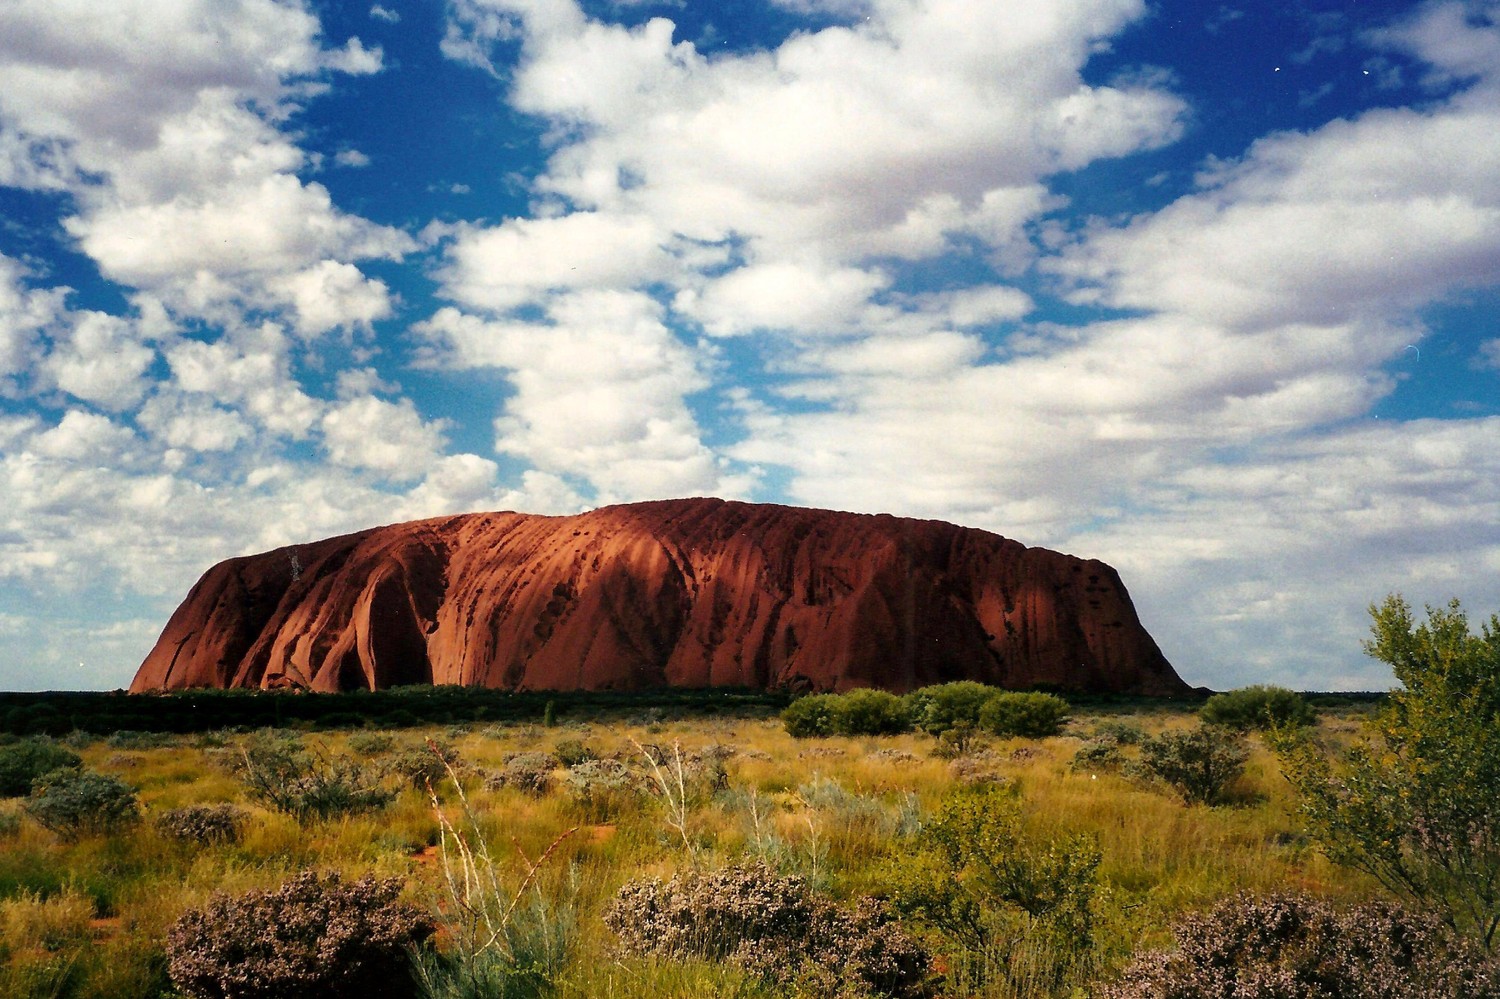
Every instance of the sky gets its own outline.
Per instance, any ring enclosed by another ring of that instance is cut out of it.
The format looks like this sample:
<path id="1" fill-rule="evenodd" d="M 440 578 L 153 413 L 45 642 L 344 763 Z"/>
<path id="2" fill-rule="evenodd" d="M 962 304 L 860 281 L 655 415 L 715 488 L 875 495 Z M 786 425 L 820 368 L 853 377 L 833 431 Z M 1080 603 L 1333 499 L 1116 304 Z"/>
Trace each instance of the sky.
<path id="1" fill-rule="evenodd" d="M 1268 682 L 1305 690 L 1384 689 L 1391 673 L 1361 653 L 1370 605 L 1397 591 L 1419 606 L 1459 598 L 1479 618 L 1500 608 L 1500 2 L 1098 0 L 384 0 L 380 3 L 282 0 L 21 0 L 0 5 L 0 690 L 123 688 L 196 578 L 219 559 L 387 523 L 476 509 L 566 514 L 617 502 L 700 495 L 946 520 L 1115 565 L 1152 634 L 1186 681 L 1221 689 Z"/>

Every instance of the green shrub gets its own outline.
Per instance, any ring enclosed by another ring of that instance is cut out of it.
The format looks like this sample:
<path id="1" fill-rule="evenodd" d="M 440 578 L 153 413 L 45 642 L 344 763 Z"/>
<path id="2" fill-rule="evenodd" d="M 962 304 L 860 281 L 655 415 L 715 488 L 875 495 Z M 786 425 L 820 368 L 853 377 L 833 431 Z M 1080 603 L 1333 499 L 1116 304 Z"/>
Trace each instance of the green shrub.
<path id="1" fill-rule="evenodd" d="M 423 913 L 397 901 L 402 886 L 398 880 L 378 881 L 368 877 L 346 885 L 336 873 L 323 878 L 305 871 L 273 891 L 252 891 L 240 896 L 217 894 L 202 908 L 186 911 L 169 929 L 166 948 L 169 974 L 176 987 L 193 999 L 365 999 L 370 996 L 404 997 L 416 994 L 409 970 L 409 951 L 432 935 L 433 925 Z"/>
<path id="2" fill-rule="evenodd" d="M 245 819 L 244 811 L 227 802 L 215 805 L 193 805 L 166 811 L 156 816 L 155 825 L 160 834 L 169 839 L 197 845 L 209 845 L 217 843 L 232 843 L 238 841 Z"/>
<path id="3" fill-rule="evenodd" d="M 349 736 L 347 744 L 350 750 L 360 756 L 366 758 L 384 754 L 390 752 L 394 748 L 395 742 L 394 736 L 390 732 L 382 731 L 363 731 L 354 733 Z"/>
<path id="4" fill-rule="evenodd" d="M 34 782 L 32 793 L 25 805 L 25 811 L 40 824 L 65 839 L 72 840 L 84 835 L 109 833 L 135 821 L 139 815 L 136 795 L 132 788 L 113 776 L 85 770 L 62 769 L 43 776 Z"/>
<path id="5" fill-rule="evenodd" d="M 423 746 L 404 749 L 383 761 L 380 767 L 382 773 L 396 778 L 402 783 L 421 790 L 441 783 L 448 775 L 449 768 L 458 765 L 459 755 L 455 749 L 435 742 L 429 742 Z"/>
<path id="6" fill-rule="evenodd" d="M 1146 775 L 1169 784 L 1189 802 L 1210 804 L 1220 799 L 1228 788 L 1241 776 L 1248 758 L 1248 750 L 1242 737 L 1224 728 L 1205 726 L 1185 732 L 1168 732 L 1142 743 L 1141 766 Z"/>
<path id="7" fill-rule="evenodd" d="M 1361 870 L 1478 941 L 1491 955 L 1500 950 L 1500 759 L 1500 615 L 1493 615 L 1473 634 L 1466 614 L 1456 600 L 1445 608 L 1427 608 L 1427 622 L 1418 624 L 1405 601 L 1395 595 L 1372 609 L 1373 637 L 1365 652 L 1390 666 L 1400 684 L 1347 748 L 1333 755 L 1296 732 L 1282 732 L 1278 747 L 1284 773 L 1298 791 L 1306 829 L 1333 860 Z"/>
<path id="8" fill-rule="evenodd" d="M 893 860 L 886 875 L 888 893 L 900 912 L 929 924 L 947 939 L 950 949 L 950 981 L 957 994 L 1067 996 L 1067 986 L 1081 984 L 1093 972 L 1094 913 L 1101 853 L 1092 838 L 1078 835 L 1034 839 L 1023 832 L 1019 799 L 1013 791 L 993 785 L 978 785 L 950 792 L 923 828 L 914 846 Z M 991 992 L 988 979 L 999 975 L 1007 991 Z"/>
<path id="9" fill-rule="evenodd" d="M 788 734 L 795 738 L 821 737 L 834 734 L 834 706 L 838 699 L 836 694 L 814 694 L 796 699 L 783 710 L 780 717 Z"/>
<path id="10" fill-rule="evenodd" d="M 1204 704 L 1199 716 L 1207 723 L 1241 731 L 1299 727 L 1315 724 L 1316 713 L 1310 704 L 1299 694 L 1288 689 L 1274 686 L 1256 685 L 1214 695 Z"/>
<path id="11" fill-rule="evenodd" d="M 1000 737 L 1017 736 L 1029 738 L 1040 738 L 1057 734 L 1069 711 L 1068 702 L 1052 694 L 1002 691 L 993 694 L 982 704 L 977 721 L 981 728 Z"/>
<path id="12" fill-rule="evenodd" d="M 831 727 L 836 735 L 886 735 L 903 733 L 911 729 L 911 721 L 905 700 L 887 691 L 867 688 L 853 690 L 835 697 L 831 706 Z"/>
<path id="13" fill-rule="evenodd" d="M 598 758 L 598 754 L 581 740 L 572 738 L 559 741 L 555 747 L 554 754 L 563 767 L 569 767 Z"/>
<path id="14" fill-rule="evenodd" d="M 1135 722 L 1119 719 L 1112 719 L 1097 723 L 1093 729 L 1092 738 L 1101 741 L 1108 741 L 1121 745 L 1138 745 L 1147 738 L 1145 731 Z"/>
<path id="15" fill-rule="evenodd" d="M 29 794 L 36 779 L 59 769 L 79 769 L 83 762 L 78 755 L 46 738 L 28 738 L 0 747 L 0 797 L 20 797 Z"/>
<path id="16" fill-rule="evenodd" d="M 1435 918 L 1412 915 L 1386 903 L 1373 903 L 1338 912 L 1324 902 L 1292 896 L 1257 899 L 1242 893 L 1221 903 L 1205 914 L 1188 917 L 1173 928 L 1176 949 L 1139 956 L 1119 981 L 1103 990 L 1102 999 L 1295 999 L 1321 997 L 1344 999 L 1500 999 L 1500 969 L 1485 963 L 1481 954 L 1453 938 Z"/>
<path id="17" fill-rule="evenodd" d="M 549 753 L 535 752 L 513 754 L 506 761 L 497 784 L 515 788 L 532 795 L 543 796 L 550 790 L 554 782 L 554 774 L 560 764 L 559 758 Z"/>
<path id="18" fill-rule="evenodd" d="M 1084 742 L 1079 748 L 1070 762 L 1070 769 L 1076 772 L 1116 771 L 1123 766 L 1125 759 L 1117 743 L 1111 740 L 1096 738 Z"/>
<path id="19" fill-rule="evenodd" d="M 979 727 L 979 714 L 985 702 L 995 693 L 997 688 L 973 681 L 959 681 L 921 688 L 907 695 L 910 716 L 914 725 L 923 731 L 936 736 L 947 730 L 959 727 Z"/>
<path id="20" fill-rule="evenodd" d="M 329 760 L 308 750 L 296 739 L 274 737 L 254 740 L 244 748 L 235 768 L 253 798 L 303 821 L 314 817 L 320 819 L 382 808 L 394 799 L 394 794 L 377 783 L 375 777 L 352 760 L 341 758 Z"/>

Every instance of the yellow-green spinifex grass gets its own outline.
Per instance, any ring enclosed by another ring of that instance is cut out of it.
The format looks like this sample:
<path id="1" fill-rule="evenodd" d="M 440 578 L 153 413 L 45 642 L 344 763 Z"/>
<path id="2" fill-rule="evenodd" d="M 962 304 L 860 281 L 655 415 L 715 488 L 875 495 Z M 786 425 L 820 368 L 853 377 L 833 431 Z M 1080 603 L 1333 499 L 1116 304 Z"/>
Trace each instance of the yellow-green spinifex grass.
<path id="1" fill-rule="evenodd" d="M 367 765 L 432 738 L 454 750 L 475 836 L 485 840 L 502 877 L 512 884 L 554 843 L 537 886 L 569 895 L 576 944 L 556 987 L 559 997 L 755 997 L 775 995 L 725 963 L 625 957 L 600 917 L 620 886 L 631 879 L 759 860 L 841 897 L 876 893 L 925 816 L 958 785 L 954 767 L 927 735 L 793 740 L 775 718 L 716 718 L 668 723 L 481 726 L 391 733 L 390 750 L 361 754 Z M 441 911 L 445 895 L 439 821 L 427 789 L 407 784 L 382 810 L 347 817 L 301 821 L 251 800 L 231 767 L 246 736 L 230 735 L 121 750 L 100 739 L 78 748 L 87 767 L 118 776 L 138 789 L 143 821 L 111 834 L 64 841 L 25 817 L 17 800 L 0 802 L 0 995 L 120 998 L 171 996 L 164 960 L 166 930 L 179 915 L 215 893 L 273 887 L 302 869 L 403 878 L 409 901 Z M 1255 738 L 1248 770 L 1225 805 L 1191 807 L 1170 793 L 1110 772 L 1075 771 L 1069 762 L 1099 717 L 1073 717 L 1063 735 L 1040 740 L 992 740 L 983 748 L 984 767 L 1018 789 L 1027 833 L 1037 838 L 1079 834 L 1094 838 L 1102 856 L 1101 934 L 1110 938 L 1104 961 L 1122 962 L 1134 948 L 1162 945 L 1173 919 L 1237 891 L 1290 889 L 1351 900 L 1374 894 L 1372 883 L 1327 861 L 1302 837 L 1290 791 L 1272 754 Z M 486 780 L 518 752 L 554 752 L 566 742 L 650 774 L 640 748 L 654 746 L 688 755 L 726 746 L 727 789 L 693 794 L 676 814 L 648 792 L 609 813 L 582 809 L 560 783 L 541 796 Z M 168 808 L 231 801 L 246 813 L 238 842 L 186 845 L 164 838 L 152 820 Z M 1186 709 L 1135 716 L 1148 734 L 1193 722 Z M 349 734 L 322 733 L 304 738 L 330 757 L 349 753 Z M 458 815 L 456 788 L 436 787 L 440 807 Z M 1334 714 L 1321 722 L 1335 739 L 1346 722 Z"/>

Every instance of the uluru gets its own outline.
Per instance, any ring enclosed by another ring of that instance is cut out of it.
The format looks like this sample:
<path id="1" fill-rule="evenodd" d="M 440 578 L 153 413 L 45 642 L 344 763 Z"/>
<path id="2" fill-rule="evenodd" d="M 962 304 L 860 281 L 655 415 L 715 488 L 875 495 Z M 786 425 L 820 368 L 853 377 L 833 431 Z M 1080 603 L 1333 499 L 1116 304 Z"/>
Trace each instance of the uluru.
<path id="1" fill-rule="evenodd" d="M 209 687 L 339 691 L 431 683 L 523 690 L 637 690 L 661 687 L 837 691 L 866 686 L 902 691 L 967 678 L 1009 688 L 1170 695 L 1188 691 L 1143 626 L 1117 573 L 1110 566 L 943 522 L 706 499 L 619 504 L 572 516 L 472 513 L 386 526 L 221 562 L 208 570 L 178 607 L 131 684 L 135 692 Z"/>

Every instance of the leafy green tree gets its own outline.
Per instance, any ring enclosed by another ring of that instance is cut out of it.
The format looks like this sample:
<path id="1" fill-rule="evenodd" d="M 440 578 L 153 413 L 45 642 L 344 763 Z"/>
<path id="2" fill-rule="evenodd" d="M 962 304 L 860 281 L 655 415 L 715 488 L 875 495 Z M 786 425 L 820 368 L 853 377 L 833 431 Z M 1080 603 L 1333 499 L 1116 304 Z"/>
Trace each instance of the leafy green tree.
<path id="1" fill-rule="evenodd" d="M 1368 655 L 1391 666 L 1400 685 L 1352 747 L 1332 755 L 1309 739 L 1284 736 L 1277 743 L 1287 775 L 1301 794 L 1301 809 L 1311 832 L 1333 860 L 1367 872 L 1391 890 L 1434 912 L 1453 929 L 1475 936 L 1491 953 L 1497 948 L 1500 925 L 1500 617 L 1492 616 L 1475 636 L 1458 600 L 1443 608 L 1427 608 L 1427 621 L 1418 624 L 1408 603 L 1395 594 L 1371 609 L 1373 638 L 1364 644 Z"/>

